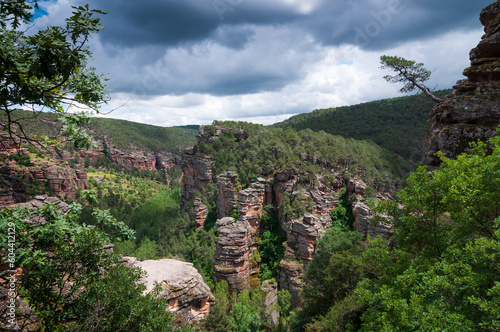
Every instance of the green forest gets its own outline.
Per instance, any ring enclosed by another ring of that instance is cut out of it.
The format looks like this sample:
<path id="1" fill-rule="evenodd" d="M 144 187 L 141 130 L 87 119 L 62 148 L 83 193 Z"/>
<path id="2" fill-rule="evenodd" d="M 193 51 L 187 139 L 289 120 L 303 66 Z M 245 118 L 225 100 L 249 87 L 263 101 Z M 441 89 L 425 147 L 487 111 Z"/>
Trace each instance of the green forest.
<path id="1" fill-rule="evenodd" d="M 0 331 L 160 332 L 165 331 L 195 332 L 432 331 L 500 331 L 500 128 L 494 112 L 498 112 L 498 57 L 473 58 L 498 48 L 498 37 L 492 47 L 471 52 L 472 65 L 481 67 L 451 90 L 437 91 L 433 103 L 416 95 L 313 111 L 270 126 L 241 121 L 215 120 L 209 125 L 164 127 L 100 117 L 102 106 L 109 102 L 108 78 L 87 64 L 94 58 L 88 43 L 104 27 L 101 10 L 78 4 L 60 26 L 33 27 L 36 14 L 44 14 L 37 1 L 0 1 L 0 230 Z M 461 146 L 465 152 L 450 156 L 437 151 L 440 167 L 422 166 L 423 144 L 431 120 L 457 125 L 440 130 L 439 135 L 454 138 L 449 145 Z M 145 283 L 146 271 L 128 264 L 130 258 L 144 261 L 168 259 L 191 269 L 174 271 L 176 278 L 188 273 L 188 283 L 183 289 L 160 274 L 150 286 Z M 492 115 L 484 116 L 491 122 L 478 129 L 475 120 L 458 125 L 459 116 L 448 109 L 447 99 L 462 94 L 461 107 L 469 112 L 468 102 L 490 103 Z M 406 85 L 401 91 L 410 91 L 429 78 L 431 72 L 414 61 L 382 55 L 382 68 L 406 62 L 412 64 L 418 75 L 409 75 L 409 67 L 396 68 Z M 486 39 L 500 32 L 500 0 L 481 15 Z M 180 296 L 191 296 L 195 283 L 210 295 L 182 303 Z M 484 138 L 468 145 L 454 136 L 460 130 L 473 138 Z M 180 104 L 186 109 L 200 101 L 192 95 Z M 191 47 L 189 55 L 206 51 Z M 151 100 L 159 93 L 148 89 Z M 167 299 L 177 291 L 179 297 Z"/>

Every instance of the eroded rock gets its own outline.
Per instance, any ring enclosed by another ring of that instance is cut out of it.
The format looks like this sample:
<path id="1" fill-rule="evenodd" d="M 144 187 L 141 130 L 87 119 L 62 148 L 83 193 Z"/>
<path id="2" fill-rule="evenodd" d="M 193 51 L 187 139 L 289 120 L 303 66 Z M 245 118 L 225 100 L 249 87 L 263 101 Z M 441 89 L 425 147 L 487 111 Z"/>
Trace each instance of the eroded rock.
<path id="1" fill-rule="evenodd" d="M 157 296 L 164 299 L 168 305 L 170 312 L 181 315 L 188 324 L 199 322 L 209 313 L 210 307 L 214 300 L 214 297 L 210 289 L 192 263 L 184 262 L 172 259 L 167 259 L 138 261 L 132 257 L 124 257 L 122 261 L 129 267 L 138 267 L 146 272 L 146 275 L 141 281 L 147 288 L 146 292 L 151 292 L 157 283 L 163 289 Z"/>
<path id="2" fill-rule="evenodd" d="M 242 291 L 243 290 L 249 290 L 250 271 L 249 266 L 249 259 L 250 225 L 245 221 L 235 221 L 234 218 L 227 217 L 217 221 L 216 228 L 219 234 L 216 250 L 214 272 L 214 278 L 218 281 L 225 280 L 228 282 L 230 290 Z"/>
<path id="3" fill-rule="evenodd" d="M 485 34 L 477 46 L 470 53 L 471 66 L 465 69 L 463 74 L 469 78 L 458 82 L 453 92 L 434 108 L 429 119 L 429 131 L 425 142 L 423 162 L 431 166 L 439 166 L 441 162 L 435 154 L 440 150 L 446 157 L 455 157 L 459 154 L 470 150 L 470 143 L 479 140 L 485 141 L 496 134 L 495 128 L 500 124 L 500 0 L 484 8 L 480 15 L 480 20 L 484 27 Z"/>

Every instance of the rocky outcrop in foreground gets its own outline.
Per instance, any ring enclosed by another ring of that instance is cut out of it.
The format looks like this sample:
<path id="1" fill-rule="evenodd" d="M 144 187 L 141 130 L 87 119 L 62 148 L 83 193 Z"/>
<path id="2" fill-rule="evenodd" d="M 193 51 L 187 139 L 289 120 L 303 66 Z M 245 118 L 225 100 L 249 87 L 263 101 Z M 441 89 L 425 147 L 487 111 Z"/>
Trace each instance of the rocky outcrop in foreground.
<path id="1" fill-rule="evenodd" d="M 132 257 L 124 257 L 122 262 L 131 267 L 138 267 L 145 271 L 147 275 L 140 281 L 147 286 L 146 292 L 151 292 L 157 282 L 162 289 L 158 296 L 164 299 L 168 305 L 170 312 L 181 315 L 188 324 L 201 321 L 209 312 L 211 303 L 214 301 L 214 297 L 210 289 L 192 263 L 169 259 L 138 261 Z"/>
<path id="2" fill-rule="evenodd" d="M 465 69 L 463 74 L 469 78 L 458 82 L 453 92 L 434 108 L 429 119 L 429 132 L 426 138 L 424 149 L 424 163 L 431 166 L 439 166 L 442 161 L 434 154 L 440 150 L 446 157 L 454 157 L 469 150 L 469 143 L 479 140 L 484 141 L 496 135 L 496 128 L 500 122 L 500 0 L 484 8 L 480 15 L 480 20 L 484 27 L 485 33 L 477 47 L 471 50 L 470 54 L 471 66 Z"/>

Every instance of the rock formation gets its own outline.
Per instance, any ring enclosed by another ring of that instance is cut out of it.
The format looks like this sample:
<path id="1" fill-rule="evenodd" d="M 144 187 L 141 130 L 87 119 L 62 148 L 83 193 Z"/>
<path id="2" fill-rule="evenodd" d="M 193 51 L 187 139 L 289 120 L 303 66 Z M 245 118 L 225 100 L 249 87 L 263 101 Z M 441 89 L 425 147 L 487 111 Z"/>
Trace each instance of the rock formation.
<path id="1" fill-rule="evenodd" d="M 278 309 L 277 310 L 278 304 L 278 300 L 277 295 L 278 291 L 278 287 L 277 283 L 271 284 L 268 279 L 262 283 L 261 288 L 265 296 L 264 301 L 264 305 L 267 310 L 268 308 L 268 315 L 271 326 L 275 326 L 278 324 L 280 315 Z"/>
<path id="2" fill-rule="evenodd" d="M 182 316 L 187 324 L 196 323 L 202 320 L 209 313 L 210 305 L 215 301 L 210 289 L 192 263 L 169 259 L 138 261 L 132 257 L 124 257 L 122 262 L 131 267 L 138 267 L 147 273 L 145 277 L 140 281 L 146 285 L 146 292 L 151 292 L 157 283 L 162 289 L 158 296 L 164 299 L 168 305 L 169 311 Z"/>
<path id="3" fill-rule="evenodd" d="M 291 303 L 293 307 L 297 307 L 300 303 L 299 294 L 302 288 L 302 278 L 308 263 L 314 256 L 316 248 L 315 244 L 317 239 L 323 236 L 327 227 L 331 226 L 331 220 L 329 216 L 325 216 L 320 218 L 315 215 L 307 213 L 302 219 L 292 219 L 289 225 L 285 228 L 287 237 L 285 255 L 283 259 L 280 263 L 280 271 L 279 276 L 280 284 L 280 288 L 288 290 L 292 296 Z"/>
<path id="4" fill-rule="evenodd" d="M 196 152 L 192 149 L 187 149 L 182 162 L 182 166 L 181 166 L 183 175 L 181 191 L 181 200 L 180 204 L 181 210 L 182 212 L 186 203 L 194 198 L 194 193 L 198 190 L 212 181 L 212 168 L 213 162 L 212 157 Z"/>
<path id="5" fill-rule="evenodd" d="M 19 179 L 15 177 L 4 174 L 0 174 L 0 208 L 18 203 L 25 202 L 26 200 L 26 187 L 24 183 Z"/>
<path id="6" fill-rule="evenodd" d="M 208 207 L 202 203 L 201 199 L 197 197 L 194 201 L 194 205 L 195 219 L 196 229 L 203 228 L 206 219 L 208 215 Z"/>
<path id="7" fill-rule="evenodd" d="M 238 177 L 236 173 L 229 171 L 217 176 L 217 182 L 219 189 L 219 196 L 217 202 L 217 217 L 220 219 L 229 216 L 231 211 L 238 208 L 238 190 L 237 186 L 238 182 Z"/>
<path id="8" fill-rule="evenodd" d="M 500 123 L 500 0 L 484 8 L 480 15 L 480 20 L 484 27 L 485 33 L 477 47 L 471 50 L 470 54 L 471 66 L 465 69 L 463 74 L 469 78 L 458 82 L 453 92 L 434 108 L 429 119 L 429 132 L 426 138 L 424 149 L 424 163 L 433 166 L 440 166 L 440 159 L 435 156 L 436 152 L 441 151 L 446 157 L 453 157 L 469 150 L 469 143 L 479 140 L 485 141 L 496 134 L 496 128 Z"/>
<path id="9" fill-rule="evenodd" d="M 57 197 L 54 197 L 46 195 L 36 195 L 32 200 L 25 202 L 14 204 L 9 206 L 9 208 L 17 207 L 18 206 L 25 207 L 33 209 L 36 209 L 42 207 L 42 205 L 50 203 L 54 204 L 60 211 L 60 213 L 66 213 L 68 209 L 68 204 L 63 201 Z M 2 208 L 0 205 L 0 209 Z"/>
<path id="10" fill-rule="evenodd" d="M 214 276 L 217 281 L 225 280 L 228 282 L 230 290 L 235 290 L 240 291 L 249 289 L 250 272 L 249 265 L 249 255 L 250 227 L 248 223 L 244 221 L 235 221 L 232 217 L 227 217 L 217 221 L 216 228 L 219 234 L 216 250 L 214 272 Z"/>
<path id="11" fill-rule="evenodd" d="M 74 172 L 68 167 L 60 167 L 44 162 L 38 167 L 32 167 L 22 168 L 7 166 L 2 168 L 0 173 L 10 178 L 13 187 L 9 190 L 7 189 L 8 192 L 17 192 L 18 198 L 16 201 L 18 203 L 23 201 L 23 196 L 25 200 L 26 189 L 21 189 L 17 182 L 12 180 L 13 177 L 21 178 L 23 183 L 29 182 L 41 185 L 46 185 L 49 190 L 56 195 L 70 200 L 75 198 L 76 189 L 89 189 L 86 173 L 80 170 L 75 170 Z M 24 190 L 24 195 L 20 192 Z M 10 194 L 6 194 L 8 198 Z"/>
<path id="12" fill-rule="evenodd" d="M 378 224 L 376 227 L 372 225 L 374 215 L 370 208 L 359 199 L 356 199 L 350 203 L 353 205 L 354 224 L 353 225 L 354 229 L 365 235 L 369 235 L 373 238 L 379 236 L 385 239 L 389 239 L 393 234 L 392 225 L 384 224 Z"/>

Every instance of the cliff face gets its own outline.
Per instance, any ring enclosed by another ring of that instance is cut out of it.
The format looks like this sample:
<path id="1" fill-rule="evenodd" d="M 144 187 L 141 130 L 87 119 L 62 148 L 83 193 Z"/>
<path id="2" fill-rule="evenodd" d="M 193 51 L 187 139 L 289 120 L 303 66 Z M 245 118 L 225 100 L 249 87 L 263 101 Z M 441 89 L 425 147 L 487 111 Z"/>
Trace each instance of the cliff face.
<path id="1" fill-rule="evenodd" d="M 235 221 L 234 218 L 227 217 L 217 221 L 216 229 L 219 233 L 215 259 L 214 276 L 218 281 L 224 280 L 228 282 L 230 289 L 240 291 L 245 290 L 249 290 L 250 273 L 249 264 L 249 256 L 250 250 L 249 246 L 250 240 L 250 225 L 245 221 Z"/>
<path id="2" fill-rule="evenodd" d="M 217 202 L 217 217 L 220 219 L 229 216 L 230 212 L 238 208 L 238 191 L 237 187 L 238 177 L 236 173 L 229 171 L 217 176 L 217 182 L 219 189 L 219 196 Z"/>
<path id="3" fill-rule="evenodd" d="M 285 255 L 279 266 L 279 288 L 289 290 L 292 295 L 292 304 L 297 307 L 300 303 L 299 293 L 302 288 L 302 278 L 307 265 L 314 257 L 316 250 L 316 241 L 325 234 L 325 229 L 331 226 L 330 212 L 339 205 L 339 191 L 345 187 L 351 197 L 359 197 L 351 202 L 356 210 L 355 228 L 365 234 L 386 236 L 390 232 L 390 228 L 375 228 L 370 225 L 372 213 L 362 200 L 366 186 L 360 179 L 344 180 L 344 171 L 336 172 L 332 170 L 320 172 L 317 174 L 305 173 L 294 167 L 267 174 L 263 174 L 242 190 L 236 172 L 225 172 L 215 177 L 217 192 L 216 210 L 218 218 L 216 229 L 219 233 L 215 260 L 214 277 L 218 280 L 226 280 L 232 289 L 237 291 L 259 287 L 260 258 L 258 244 L 260 237 L 269 227 L 261 221 L 265 206 L 273 205 L 278 215 L 280 225 L 286 236 Z M 195 150 L 186 150 L 182 166 L 183 173 L 182 208 L 189 200 L 194 200 L 194 210 L 198 227 L 206 216 L 206 207 L 201 206 L 201 199 L 194 198 L 196 191 L 204 191 L 203 187 L 212 182 L 214 158 Z M 210 133 L 200 130 L 198 141 L 209 145 L 219 138 L 227 129 L 215 126 L 210 128 Z M 237 140 L 249 138 L 243 132 L 234 133 Z M 239 220 L 228 217 L 236 209 Z"/>
<path id="4" fill-rule="evenodd" d="M 154 289 L 156 282 L 163 289 L 157 296 L 166 300 L 170 312 L 183 316 L 185 323 L 190 324 L 196 323 L 204 319 L 209 312 L 210 306 L 214 301 L 214 297 L 210 291 L 210 289 L 194 266 L 190 263 L 169 259 L 138 261 L 132 257 L 124 257 L 122 262 L 128 266 L 133 267 L 138 267 L 145 271 L 147 275 L 140 281 L 147 286 L 146 292 L 150 292 Z"/>
<path id="5" fill-rule="evenodd" d="M 496 134 L 495 128 L 500 124 L 500 0 L 496 2 L 484 8 L 480 15 L 480 20 L 484 27 L 485 33 L 477 47 L 471 50 L 470 54 L 471 66 L 465 69 L 463 74 L 468 78 L 457 83 L 452 94 L 447 97 L 433 109 L 428 123 L 429 127 L 429 132 L 426 138 L 424 149 L 424 163 L 433 166 L 440 166 L 440 159 L 433 155 L 440 150 L 446 157 L 453 157 L 469 150 L 469 143 L 479 140 L 485 141 Z"/>
<path id="6" fill-rule="evenodd" d="M 89 189 L 86 172 L 78 170 L 72 170 L 68 167 L 60 167 L 47 163 L 43 163 L 36 167 L 21 168 L 8 166 L 4 166 L 1 170 L 2 176 L 4 180 L 4 188 L 1 200 L 7 203 L 6 205 L 25 201 L 26 197 L 26 187 L 25 183 L 36 183 L 39 185 L 46 185 L 51 192 L 60 197 L 71 200 L 75 198 L 76 189 Z M 20 177 L 24 180 L 19 180 Z"/>
<path id="7" fill-rule="evenodd" d="M 212 181 L 212 169 L 213 161 L 211 156 L 206 155 L 196 152 L 192 149 L 187 149 L 183 159 L 181 167 L 183 175 L 181 190 L 181 198 L 180 207 L 182 212 L 187 201 L 191 201 L 194 197 L 195 192 Z"/>
<path id="8" fill-rule="evenodd" d="M 327 214 L 320 218 L 314 214 L 306 213 L 303 218 L 297 219 L 292 219 L 285 229 L 287 237 L 285 256 L 280 263 L 280 287 L 289 291 L 292 296 L 291 301 L 292 306 L 295 307 L 300 304 L 299 294 L 302 288 L 302 278 L 308 263 L 313 259 L 316 248 L 315 244 L 317 239 L 323 236 L 326 228 L 331 227 L 331 217 Z"/>

